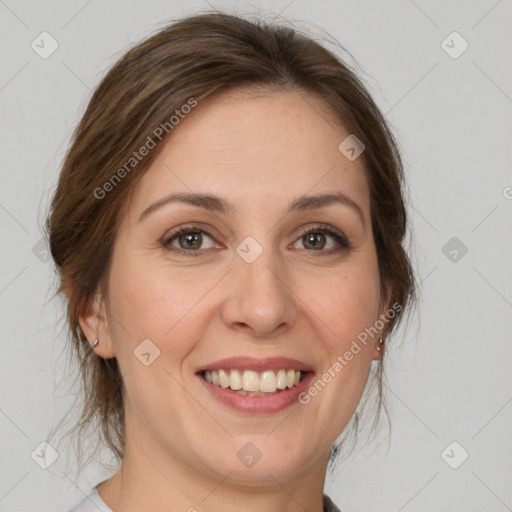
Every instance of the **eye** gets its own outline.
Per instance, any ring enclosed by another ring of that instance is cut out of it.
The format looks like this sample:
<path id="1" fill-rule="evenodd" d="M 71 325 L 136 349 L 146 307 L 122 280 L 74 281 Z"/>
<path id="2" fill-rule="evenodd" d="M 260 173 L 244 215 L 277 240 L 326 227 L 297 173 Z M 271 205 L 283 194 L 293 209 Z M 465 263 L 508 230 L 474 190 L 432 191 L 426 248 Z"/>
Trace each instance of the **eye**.
<path id="1" fill-rule="evenodd" d="M 187 255 L 196 256 L 195 252 L 199 253 L 199 249 L 209 249 L 215 246 L 215 243 L 212 236 L 208 233 L 205 230 L 188 226 L 184 226 L 180 228 L 163 242 L 164 247 L 170 250 Z M 204 241 L 210 239 L 210 243 L 204 246 Z"/>
<path id="2" fill-rule="evenodd" d="M 297 242 L 303 245 L 298 249 L 304 249 L 313 252 L 319 252 L 323 254 L 331 254 L 343 250 L 347 250 L 352 247 L 345 235 L 332 227 L 317 226 L 307 228 L 301 232 L 301 236 Z"/>
<path id="3" fill-rule="evenodd" d="M 299 238 L 294 244 L 301 244 L 300 250 L 319 253 L 318 256 L 323 256 L 330 255 L 345 250 L 349 250 L 353 247 L 343 233 L 330 226 L 319 225 L 315 226 L 311 226 L 301 231 Z M 161 243 L 168 250 L 184 256 L 199 256 L 206 250 L 220 246 L 215 241 L 212 234 L 198 226 L 181 226 Z"/>

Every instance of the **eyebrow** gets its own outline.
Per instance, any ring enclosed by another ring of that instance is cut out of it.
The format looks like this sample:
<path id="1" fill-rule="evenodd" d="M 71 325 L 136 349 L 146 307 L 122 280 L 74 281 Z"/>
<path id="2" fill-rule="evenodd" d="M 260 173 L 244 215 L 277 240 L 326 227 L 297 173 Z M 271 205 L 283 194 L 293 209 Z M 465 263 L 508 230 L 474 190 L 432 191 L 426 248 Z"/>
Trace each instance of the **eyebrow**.
<path id="1" fill-rule="evenodd" d="M 205 209 L 209 211 L 225 214 L 231 214 L 235 212 L 234 207 L 223 199 L 217 196 L 207 194 L 193 193 L 173 193 L 166 196 L 152 204 L 142 212 L 139 218 L 139 222 L 155 211 L 168 204 L 179 202 L 188 204 Z M 361 208 L 355 201 L 345 194 L 341 192 L 336 193 L 307 196 L 301 196 L 291 203 L 286 213 L 305 211 L 328 206 L 332 204 L 339 203 L 352 209 L 357 213 L 364 227 L 365 225 L 365 220 L 363 212 Z"/>

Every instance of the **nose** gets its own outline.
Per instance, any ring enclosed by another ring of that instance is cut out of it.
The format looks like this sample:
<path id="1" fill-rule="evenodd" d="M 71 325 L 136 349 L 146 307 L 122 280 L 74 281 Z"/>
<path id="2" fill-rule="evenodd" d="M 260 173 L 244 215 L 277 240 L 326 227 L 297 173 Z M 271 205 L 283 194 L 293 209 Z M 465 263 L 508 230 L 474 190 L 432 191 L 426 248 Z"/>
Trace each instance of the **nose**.
<path id="1" fill-rule="evenodd" d="M 230 274 L 230 280 L 227 284 L 227 296 L 222 308 L 222 320 L 230 328 L 247 334 L 255 338 L 270 338 L 281 334 L 294 325 L 298 314 L 296 304 L 296 298 L 291 288 L 290 277 L 271 250 L 264 250 L 260 256 L 251 264 L 236 256 L 233 270 Z"/>

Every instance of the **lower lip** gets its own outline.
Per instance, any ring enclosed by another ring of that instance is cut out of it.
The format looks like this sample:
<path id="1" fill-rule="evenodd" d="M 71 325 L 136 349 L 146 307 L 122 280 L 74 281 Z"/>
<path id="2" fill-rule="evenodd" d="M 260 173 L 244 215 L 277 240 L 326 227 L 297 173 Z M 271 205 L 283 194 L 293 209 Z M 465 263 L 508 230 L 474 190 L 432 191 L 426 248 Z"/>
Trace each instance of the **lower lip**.
<path id="1" fill-rule="evenodd" d="M 280 392 L 267 396 L 243 396 L 228 388 L 224 388 L 208 383 L 200 374 L 198 377 L 207 390 L 220 402 L 238 412 L 254 414 L 275 414 L 285 409 L 298 402 L 298 396 L 308 388 L 310 382 L 314 376 L 314 372 L 308 372 L 300 383 L 292 388 L 288 388 Z"/>

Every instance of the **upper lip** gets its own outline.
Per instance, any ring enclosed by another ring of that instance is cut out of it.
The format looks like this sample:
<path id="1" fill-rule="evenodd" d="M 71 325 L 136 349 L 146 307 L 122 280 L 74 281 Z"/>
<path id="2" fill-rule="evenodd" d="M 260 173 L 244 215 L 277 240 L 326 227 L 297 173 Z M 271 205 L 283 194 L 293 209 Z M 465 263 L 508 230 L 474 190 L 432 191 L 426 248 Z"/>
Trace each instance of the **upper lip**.
<path id="1" fill-rule="evenodd" d="M 312 366 L 296 359 L 285 357 L 270 357 L 259 359 L 241 356 L 218 360 L 200 367 L 197 372 L 209 370 L 231 369 L 238 370 L 252 370 L 258 372 L 269 370 L 292 369 L 306 372 L 313 371 Z"/>

